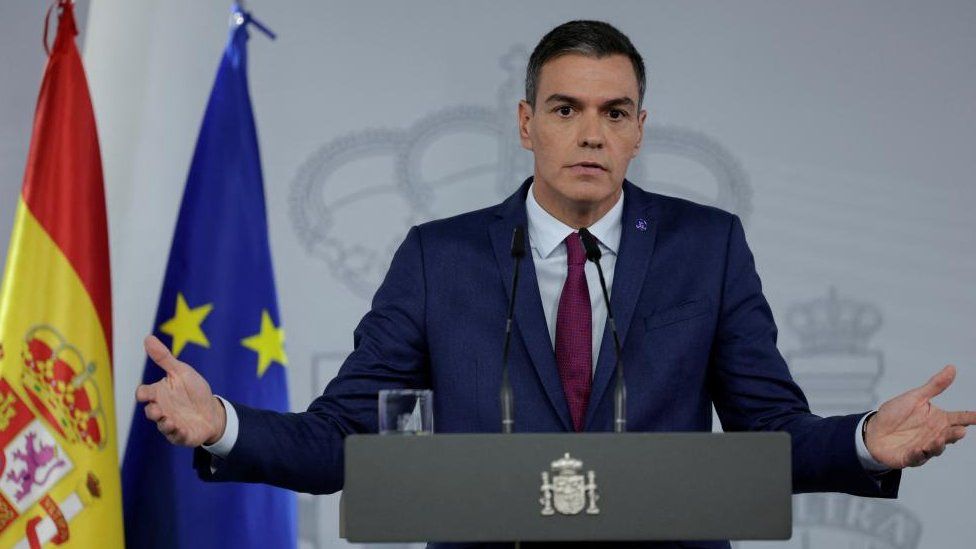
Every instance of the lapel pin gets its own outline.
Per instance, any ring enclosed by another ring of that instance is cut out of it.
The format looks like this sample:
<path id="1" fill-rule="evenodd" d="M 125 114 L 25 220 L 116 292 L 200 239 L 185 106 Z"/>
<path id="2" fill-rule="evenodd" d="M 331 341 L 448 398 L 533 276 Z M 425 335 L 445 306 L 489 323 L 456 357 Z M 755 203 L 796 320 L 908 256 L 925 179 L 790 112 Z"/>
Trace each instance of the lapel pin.
<path id="1" fill-rule="evenodd" d="M 648 226 L 647 221 L 641 218 L 639 218 L 636 222 L 636 228 L 641 231 L 646 231 Z"/>

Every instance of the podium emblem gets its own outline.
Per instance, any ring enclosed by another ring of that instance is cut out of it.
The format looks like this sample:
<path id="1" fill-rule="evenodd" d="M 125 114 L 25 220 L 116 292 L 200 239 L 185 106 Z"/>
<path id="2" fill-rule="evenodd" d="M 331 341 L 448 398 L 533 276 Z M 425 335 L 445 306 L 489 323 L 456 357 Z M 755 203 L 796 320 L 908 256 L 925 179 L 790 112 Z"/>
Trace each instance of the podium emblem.
<path id="1" fill-rule="evenodd" d="M 588 471 L 585 477 L 582 473 L 583 465 L 582 461 L 571 457 L 569 453 L 565 453 L 563 457 L 550 463 L 550 471 L 541 472 L 542 482 L 541 489 L 542 495 L 539 501 L 542 506 L 541 514 L 545 516 L 552 516 L 557 512 L 564 515 L 575 515 L 585 510 L 586 514 L 595 515 L 600 513 L 596 503 L 600 496 L 596 493 L 597 488 L 594 471 Z"/>

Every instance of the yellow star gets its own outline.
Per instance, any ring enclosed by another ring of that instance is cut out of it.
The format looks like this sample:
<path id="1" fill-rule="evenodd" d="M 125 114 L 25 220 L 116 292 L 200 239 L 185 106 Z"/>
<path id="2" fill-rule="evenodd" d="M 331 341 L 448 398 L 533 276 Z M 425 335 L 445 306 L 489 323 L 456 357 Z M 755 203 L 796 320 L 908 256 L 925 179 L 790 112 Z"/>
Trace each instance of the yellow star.
<path id="1" fill-rule="evenodd" d="M 274 361 L 285 367 L 288 362 L 284 347 L 285 338 L 283 329 L 275 327 L 267 310 L 262 310 L 260 333 L 241 340 L 243 346 L 258 353 L 258 364 L 257 371 L 260 379 Z"/>
<path id="2" fill-rule="evenodd" d="M 210 344 L 201 327 L 202 323 L 213 308 L 213 304 L 207 304 L 190 309 L 182 293 L 178 293 L 175 313 L 174 317 L 163 323 L 159 328 L 161 332 L 170 335 L 173 339 L 173 346 L 172 351 L 174 356 L 178 357 L 188 342 L 196 344 L 208 349 Z"/>

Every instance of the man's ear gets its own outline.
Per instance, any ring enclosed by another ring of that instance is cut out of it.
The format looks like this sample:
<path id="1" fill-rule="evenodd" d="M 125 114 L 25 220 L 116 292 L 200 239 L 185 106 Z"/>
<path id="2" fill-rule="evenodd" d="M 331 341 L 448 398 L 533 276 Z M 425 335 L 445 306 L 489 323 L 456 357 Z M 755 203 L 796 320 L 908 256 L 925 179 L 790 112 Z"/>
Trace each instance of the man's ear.
<path id="1" fill-rule="evenodd" d="M 634 158 L 639 154 L 643 139 L 644 135 L 645 121 L 646 123 L 647 113 L 646 109 L 642 109 L 638 116 L 638 137 L 632 154 L 632 158 Z"/>
<path id="2" fill-rule="evenodd" d="M 517 112 L 518 116 L 518 126 L 521 145 L 528 150 L 533 150 L 532 141 L 530 135 L 530 127 L 532 123 L 534 112 L 533 108 L 526 100 L 520 100 L 518 106 Z"/>

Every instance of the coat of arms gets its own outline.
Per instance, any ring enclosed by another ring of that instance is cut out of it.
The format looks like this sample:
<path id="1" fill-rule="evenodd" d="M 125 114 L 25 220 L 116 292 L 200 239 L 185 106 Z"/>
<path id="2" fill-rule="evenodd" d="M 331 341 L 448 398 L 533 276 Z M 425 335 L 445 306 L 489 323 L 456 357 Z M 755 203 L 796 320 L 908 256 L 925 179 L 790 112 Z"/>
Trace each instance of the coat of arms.
<path id="1" fill-rule="evenodd" d="M 85 508 L 101 497 L 100 481 L 92 471 L 76 475 L 77 465 L 68 452 L 79 447 L 97 451 L 106 447 L 108 426 L 99 391 L 93 376 L 95 365 L 84 357 L 51 326 L 36 326 L 25 335 L 21 356 L 23 367 L 18 383 L 7 377 L 0 377 L 0 534 L 12 527 L 23 530 L 25 536 L 16 547 L 39 547 L 49 542 L 59 546 L 71 537 L 69 523 Z M 75 489 L 57 501 L 51 490 L 67 479 L 76 485 Z"/>
<path id="2" fill-rule="evenodd" d="M 585 478 L 582 472 L 583 465 L 582 461 L 571 457 L 569 453 L 565 453 L 563 457 L 551 463 L 549 472 L 541 472 L 542 484 L 540 489 L 543 494 L 539 501 L 542 506 L 541 515 L 550 516 L 558 512 L 565 515 L 576 515 L 585 509 L 586 514 L 594 515 L 600 512 L 595 502 L 600 498 L 596 492 L 595 474 L 593 470 L 588 471 Z"/>

